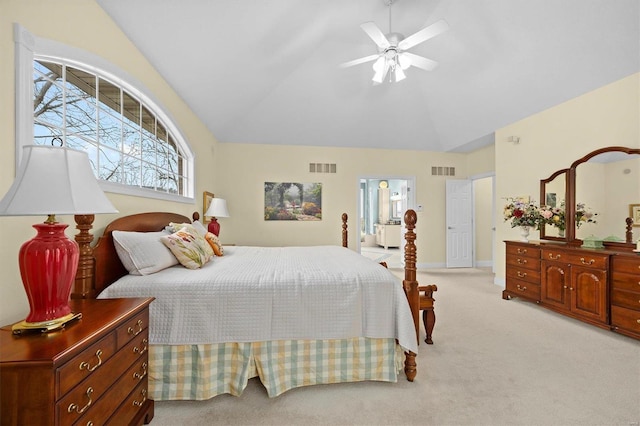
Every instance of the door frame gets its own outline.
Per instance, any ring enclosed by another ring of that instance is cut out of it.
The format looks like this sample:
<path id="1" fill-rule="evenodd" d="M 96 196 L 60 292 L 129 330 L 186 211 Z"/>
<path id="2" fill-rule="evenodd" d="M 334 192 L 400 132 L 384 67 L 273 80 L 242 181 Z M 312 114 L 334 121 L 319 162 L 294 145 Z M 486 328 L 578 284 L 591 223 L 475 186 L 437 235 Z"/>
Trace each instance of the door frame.
<path id="1" fill-rule="evenodd" d="M 409 209 L 415 209 L 416 203 L 416 177 L 414 176 L 399 175 L 379 174 L 369 174 L 365 175 L 357 176 L 356 185 L 357 214 L 355 228 L 358 233 L 356 240 L 356 249 L 358 253 L 361 253 L 361 240 L 360 235 L 362 211 L 361 206 L 362 205 L 360 181 L 364 179 L 367 180 L 403 180 L 407 181 L 408 188 L 410 188 L 407 195 L 407 206 L 403 209 L 405 212 Z M 402 244 L 401 248 L 404 252 L 404 244 Z M 402 220 L 402 225 L 404 230 L 404 220 Z"/>

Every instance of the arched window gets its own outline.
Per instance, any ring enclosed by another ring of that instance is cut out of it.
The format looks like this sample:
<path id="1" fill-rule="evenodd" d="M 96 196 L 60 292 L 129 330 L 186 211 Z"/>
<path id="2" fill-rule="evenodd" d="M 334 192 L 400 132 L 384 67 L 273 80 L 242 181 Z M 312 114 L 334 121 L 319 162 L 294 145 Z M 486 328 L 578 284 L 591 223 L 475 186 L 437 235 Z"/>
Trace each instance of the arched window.
<path id="1" fill-rule="evenodd" d="M 16 107 L 18 129 L 18 147 L 29 143 L 62 145 L 87 152 L 96 176 L 106 191 L 181 201 L 193 195 L 193 157 L 177 128 L 162 109 L 137 86 L 128 82 L 125 73 L 119 70 L 115 74 L 113 65 L 109 65 L 109 70 L 102 69 L 105 60 L 92 61 L 93 55 L 68 47 L 62 49 L 55 43 L 38 40 L 31 50 L 18 42 L 15 47 L 27 57 L 18 60 L 17 71 L 22 74 L 30 56 L 31 68 L 29 72 L 31 83 L 27 99 L 33 99 L 28 113 L 24 105 Z M 32 133 L 19 128 L 22 122 L 24 127 L 29 121 L 32 126 Z M 26 90 L 17 78 L 18 92 Z M 19 116 L 30 114 L 30 120 Z"/>

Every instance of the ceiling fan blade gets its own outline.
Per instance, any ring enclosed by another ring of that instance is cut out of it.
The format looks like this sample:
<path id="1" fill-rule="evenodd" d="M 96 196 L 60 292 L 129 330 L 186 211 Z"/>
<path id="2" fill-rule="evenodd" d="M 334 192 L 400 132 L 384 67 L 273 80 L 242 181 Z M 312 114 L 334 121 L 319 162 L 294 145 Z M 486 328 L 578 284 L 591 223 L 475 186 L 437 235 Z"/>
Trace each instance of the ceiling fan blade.
<path id="1" fill-rule="evenodd" d="M 440 20 L 433 24 L 424 28 L 421 30 L 404 39 L 398 43 L 398 48 L 402 50 L 406 50 L 440 34 L 448 30 L 449 26 L 446 21 Z"/>
<path id="2" fill-rule="evenodd" d="M 411 65 L 422 69 L 427 71 L 431 71 L 437 67 L 438 63 L 435 61 L 413 54 L 409 52 L 402 52 L 402 55 L 410 60 Z"/>
<path id="3" fill-rule="evenodd" d="M 346 68 L 364 63 L 372 61 L 378 58 L 380 56 L 377 54 L 373 55 L 371 55 L 357 59 L 340 64 L 340 68 Z"/>
<path id="4" fill-rule="evenodd" d="M 385 49 L 391 45 L 388 40 L 384 34 L 374 22 L 366 22 L 360 25 L 360 26 L 365 32 L 374 42 L 380 49 Z"/>

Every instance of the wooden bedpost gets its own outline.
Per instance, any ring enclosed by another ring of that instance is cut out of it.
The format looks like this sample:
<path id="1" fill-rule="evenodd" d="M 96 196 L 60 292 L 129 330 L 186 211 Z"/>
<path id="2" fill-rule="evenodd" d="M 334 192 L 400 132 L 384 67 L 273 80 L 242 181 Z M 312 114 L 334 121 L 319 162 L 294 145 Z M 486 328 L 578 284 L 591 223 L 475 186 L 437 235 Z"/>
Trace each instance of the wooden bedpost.
<path id="1" fill-rule="evenodd" d="M 418 283 L 416 279 L 416 247 L 415 243 L 416 235 L 414 231 L 415 225 L 417 221 L 417 216 L 415 210 L 409 209 L 404 216 L 404 220 L 406 229 L 405 238 L 406 242 L 405 249 L 405 277 L 403 281 L 403 287 L 407 297 L 413 318 L 416 332 L 416 342 L 419 338 L 419 296 Z M 405 352 L 406 357 L 405 362 L 405 373 L 409 381 L 413 381 L 416 375 L 416 364 L 415 360 L 416 354 L 411 352 Z"/>
<path id="2" fill-rule="evenodd" d="M 348 240 L 347 221 L 348 217 L 347 213 L 343 213 L 342 216 L 342 246 L 346 248 L 348 247 Z"/>
<path id="3" fill-rule="evenodd" d="M 78 244 L 79 248 L 79 255 L 78 268 L 73 289 L 70 297 L 74 299 L 91 298 L 95 298 L 93 282 L 94 274 L 94 262 L 93 251 L 91 244 L 93 240 L 93 236 L 90 232 L 93 226 L 95 215 L 75 215 L 74 218 L 76 223 L 76 227 L 80 232 L 75 236 L 75 240 Z"/>

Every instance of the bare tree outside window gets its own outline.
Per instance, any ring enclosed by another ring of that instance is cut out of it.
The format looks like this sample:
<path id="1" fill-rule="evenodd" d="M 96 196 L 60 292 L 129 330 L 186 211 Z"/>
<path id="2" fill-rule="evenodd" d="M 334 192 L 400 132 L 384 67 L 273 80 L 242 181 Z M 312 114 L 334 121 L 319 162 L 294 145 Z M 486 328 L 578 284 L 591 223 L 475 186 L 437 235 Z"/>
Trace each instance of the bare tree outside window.
<path id="1" fill-rule="evenodd" d="M 186 192 L 185 158 L 167 127 L 150 109 L 121 87 L 95 74 L 63 64 L 35 59 L 33 68 L 34 100 L 34 143 L 42 145 L 60 139 L 66 147 L 85 151 L 88 155 L 94 171 L 98 179 L 162 192 L 182 195 Z"/>

